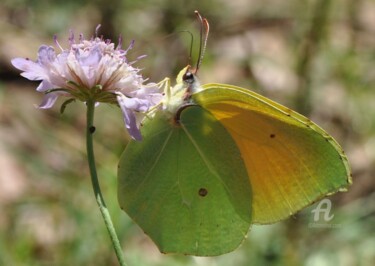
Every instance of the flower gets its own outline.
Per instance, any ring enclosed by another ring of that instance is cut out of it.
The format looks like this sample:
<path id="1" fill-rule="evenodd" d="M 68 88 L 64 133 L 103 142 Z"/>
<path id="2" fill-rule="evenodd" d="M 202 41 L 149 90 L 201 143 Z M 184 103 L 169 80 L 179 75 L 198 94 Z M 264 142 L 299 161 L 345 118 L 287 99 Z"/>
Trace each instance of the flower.
<path id="1" fill-rule="evenodd" d="M 56 53 L 53 47 L 45 45 L 41 45 L 38 52 L 38 57 L 35 62 L 27 58 L 16 58 L 11 61 L 14 66 L 23 71 L 20 75 L 30 80 L 42 80 L 36 90 L 45 93 L 44 98 L 38 108 L 47 109 L 52 107 L 59 96 L 67 96 L 85 102 L 89 99 L 93 99 L 96 103 L 100 102 L 118 104 L 122 111 L 125 124 L 128 131 L 133 139 L 140 140 L 141 136 L 136 118 L 136 114 L 140 112 L 146 112 L 161 101 L 162 96 L 156 83 L 143 84 L 146 80 L 138 73 L 140 70 L 132 66 L 135 61 L 129 63 L 126 57 L 127 52 L 133 47 L 134 40 L 126 50 L 121 49 L 122 40 L 120 36 L 117 47 L 109 40 L 97 37 L 99 25 L 96 30 L 96 37 L 86 40 L 80 35 L 78 42 L 76 42 L 72 31 L 69 38 L 69 49 L 63 49 L 55 37 L 55 45 L 61 49 L 61 53 Z M 71 98 L 65 102 L 71 102 Z"/>

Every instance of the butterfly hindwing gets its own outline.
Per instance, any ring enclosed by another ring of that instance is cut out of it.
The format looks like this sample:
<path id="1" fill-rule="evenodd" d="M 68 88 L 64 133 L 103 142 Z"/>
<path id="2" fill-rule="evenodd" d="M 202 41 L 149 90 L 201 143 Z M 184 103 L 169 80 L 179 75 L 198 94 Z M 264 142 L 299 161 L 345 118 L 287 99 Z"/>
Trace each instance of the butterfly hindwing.
<path id="1" fill-rule="evenodd" d="M 118 177 L 119 175 L 118 198 L 121 206 L 128 214 L 153 240 L 162 252 L 169 253 L 180 253 L 207 256 L 226 253 L 236 248 L 245 238 L 251 223 L 251 188 L 244 163 L 236 144 L 222 124 L 209 112 L 198 106 L 186 107 L 181 113 L 178 123 L 172 118 L 167 118 L 163 112 L 158 112 L 154 118 L 146 120 L 142 129 L 143 142 L 131 141 L 126 148 L 120 160 Z"/>

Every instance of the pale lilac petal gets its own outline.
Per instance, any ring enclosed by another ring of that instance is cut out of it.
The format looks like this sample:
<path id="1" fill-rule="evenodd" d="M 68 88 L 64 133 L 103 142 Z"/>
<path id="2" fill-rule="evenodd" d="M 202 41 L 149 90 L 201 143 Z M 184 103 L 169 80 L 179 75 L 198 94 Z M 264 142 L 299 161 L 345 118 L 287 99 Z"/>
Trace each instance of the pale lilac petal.
<path id="1" fill-rule="evenodd" d="M 140 132 L 140 129 L 137 127 L 135 114 L 130 110 L 126 108 L 122 108 L 123 115 L 124 117 L 125 125 L 129 133 L 132 138 L 138 141 L 140 141 L 142 140 L 142 136 Z"/>
<path id="2" fill-rule="evenodd" d="M 65 65 L 67 62 L 68 57 L 69 53 L 69 51 L 63 51 L 61 54 L 57 55 L 56 59 L 58 64 L 63 65 Z"/>
<path id="3" fill-rule="evenodd" d="M 134 80 L 134 76 L 132 75 L 122 77 L 116 84 L 116 87 L 122 88 L 126 88 L 121 91 L 130 91 L 135 90 L 139 87 L 132 84 Z"/>
<path id="4" fill-rule="evenodd" d="M 11 60 L 12 65 L 18 69 L 25 71 L 20 75 L 30 80 L 42 80 L 47 77 L 43 68 L 38 64 L 34 62 L 29 59 L 21 58 L 16 58 Z"/>
<path id="5" fill-rule="evenodd" d="M 148 101 L 148 106 L 149 107 L 159 104 L 163 97 L 162 93 L 159 92 L 159 89 L 155 83 L 151 83 L 144 86 L 143 86 L 137 90 L 130 93 L 131 96 L 135 98 L 141 98 Z"/>
<path id="6" fill-rule="evenodd" d="M 159 87 L 154 83 L 150 83 L 146 85 L 144 85 L 135 91 L 134 92 L 134 96 L 137 97 L 142 97 L 143 94 L 145 96 L 155 94 L 159 94 L 161 95 Z"/>
<path id="7" fill-rule="evenodd" d="M 43 109 L 48 109 L 52 107 L 56 101 L 58 97 L 58 95 L 54 93 L 50 93 L 45 95 L 42 102 L 38 107 L 38 108 Z"/>
<path id="8" fill-rule="evenodd" d="M 160 93 L 153 93 L 155 94 L 150 94 L 149 96 L 149 100 L 152 106 L 159 104 L 162 100 L 163 99 L 163 95 Z"/>
<path id="9" fill-rule="evenodd" d="M 43 80 L 37 88 L 36 90 L 39 92 L 44 92 L 50 89 L 52 89 L 56 87 L 54 86 L 47 80 Z"/>
<path id="10" fill-rule="evenodd" d="M 147 100 L 145 99 L 133 98 L 129 98 L 125 97 L 124 106 L 125 104 L 126 108 L 131 109 L 137 111 L 146 112 L 152 104 Z"/>
<path id="11" fill-rule="evenodd" d="M 51 63 L 56 60 L 56 55 L 54 50 L 53 47 L 43 45 L 39 47 L 38 54 L 38 63 L 45 67 L 49 67 Z"/>
<path id="12" fill-rule="evenodd" d="M 126 127 L 129 133 L 132 138 L 139 141 L 143 139 L 142 138 L 139 128 L 137 127 L 136 118 L 134 113 L 132 109 L 128 108 L 130 107 L 134 104 L 128 101 L 129 99 L 122 94 L 121 93 L 117 93 L 117 99 L 123 115 L 123 119 Z"/>
<path id="13" fill-rule="evenodd" d="M 84 54 L 76 53 L 76 57 L 78 62 L 83 66 L 87 66 L 96 67 L 100 61 L 102 57 L 102 51 L 101 51 L 99 46 L 96 46 L 86 54 Z"/>

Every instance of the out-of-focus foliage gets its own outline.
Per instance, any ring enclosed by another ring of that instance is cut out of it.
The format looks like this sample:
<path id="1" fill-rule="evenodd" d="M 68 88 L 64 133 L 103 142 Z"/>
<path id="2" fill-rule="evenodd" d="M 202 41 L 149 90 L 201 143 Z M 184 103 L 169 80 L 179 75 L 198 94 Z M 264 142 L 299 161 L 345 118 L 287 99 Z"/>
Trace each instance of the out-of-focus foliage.
<path id="1" fill-rule="evenodd" d="M 334 218 L 322 228 L 317 228 L 312 211 L 316 204 L 285 221 L 269 226 L 253 226 L 244 244 L 233 253 L 215 258 L 200 258 L 160 254 L 152 243 L 128 217 L 119 209 L 116 197 L 116 173 L 117 161 L 128 139 L 125 132 L 120 112 L 116 107 L 101 105 L 96 110 L 96 155 L 103 192 L 124 248 L 125 256 L 130 265 L 349 265 L 375 265 L 375 104 L 375 2 L 371 0 L 251 1 L 247 0 L 229 1 L 220 0 L 188 1 L 161 0 L 151 1 L 98 0 L 88 1 L 66 0 L 62 1 L 2 0 L 0 7 L 0 265 L 117 265 L 111 245 L 93 196 L 85 154 L 85 106 L 80 103 L 71 104 L 62 116 L 58 113 L 58 106 L 48 111 L 37 110 L 33 105 L 40 102 L 42 96 L 34 90 L 38 84 L 21 79 L 18 71 L 11 67 L 9 59 L 21 56 L 35 59 L 40 44 L 54 45 L 52 37 L 55 33 L 61 45 L 66 48 L 69 29 L 87 36 L 93 35 L 97 24 L 103 24 L 99 33 L 115 41 L 122 34 L 125 47 L 132 39 L 136 40 L 135 48 L 129 53 L 130 59 L 147 53 L 147 57 L 136 64 L 151 81 L 158 81 L 167 76 L 174 77 L 188 62 L 190 35 L 181 31 L 190 30 L 194 36 L 194 60 L 197 53 L 199 28 L 193 12 L 197 9 L 210 20 L 211 33 L 205 58 L 199 74 L 202 83 L 223 82 L 250 88 L 301 112 L 310 117 L 334 136 L 346 151 L 353 170 L 353 184 L 349 191 L 332 196 Z"/>

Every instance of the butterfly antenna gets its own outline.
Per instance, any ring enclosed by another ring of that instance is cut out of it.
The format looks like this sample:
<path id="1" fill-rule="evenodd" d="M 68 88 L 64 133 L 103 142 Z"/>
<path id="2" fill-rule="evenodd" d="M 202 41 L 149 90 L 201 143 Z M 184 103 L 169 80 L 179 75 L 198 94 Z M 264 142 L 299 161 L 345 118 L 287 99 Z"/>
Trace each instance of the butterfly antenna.
<path id="1" fill-rule="evenodd" d="M 203 18 L 198 11 L 195 11 L 195 13 L 199 21 L 201 26 L 200 31 L 200 43 L 198 60 L 196 65 L 195 74 L 196 74 L 202 62 L 205 52 L 208 38 L 209 30 L 209 24 L 206 18 Z"/>
<path id="2" fill-rule="evenodd" d="M 190 65 L 191 64 L 192 56 L 193 47 L 194 39 L 193 35 L 190 31 L 186 30 L 184 30 L 180 32 L 185 32 L 189 34 L 191 38 L 190 49 L 188 60 L 188 64 L 186 65 Z"/>

